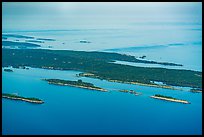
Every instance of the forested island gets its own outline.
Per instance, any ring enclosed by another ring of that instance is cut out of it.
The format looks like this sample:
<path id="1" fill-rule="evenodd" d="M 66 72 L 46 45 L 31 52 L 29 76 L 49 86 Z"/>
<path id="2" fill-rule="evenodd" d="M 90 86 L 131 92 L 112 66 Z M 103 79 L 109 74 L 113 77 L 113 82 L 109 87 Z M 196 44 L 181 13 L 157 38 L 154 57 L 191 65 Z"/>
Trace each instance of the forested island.
<path id="1" fill-rule="evenodd" d="M 193 88 L 189 90 L 192 92 L 196 92 L 197 93 L 202 92 L 202 89 L 200 88 Z"/>
<path id="2" fill-rule="evenodd" d="M 13 70 L 11 69 L 4 69 L 4 71 L 9 72 L 13 72 Z"/>
<path id="3" fill-rule="evenodd" d="M 90 41 L 84 40 L 80 40 L 80 43 L 92 43 Z"/>
<path id="4" fill-rule="evenodd" d="M 24 97 L 13 94 L 6 93 L 2 93 L 2 98 L 5 98 L 13 100 L 19 100 L 31 103 L 35 103 L 40 104 L 44 103 L 44 101 L 37 98 L 33 98 L 32 96 L 32 98 Z"/>
<path id="5" fill-rule="evenodd" d="M 157 94 L 153 96 L 149 96 L 152 98 L 163 100 L 168 101 L 181 103 L 188 104 L 189 104 L 191 103 L 185 100 L 177 99 L 169 96 L 159 95 L 161 94 Z"/>
<path id="6" fill-rule="evenodd" d="M 119 90 L 119 92 L 129 93 L 137 96 L 137 95 L 141 95 L 142 93 L 134 91 L 135 90 Z"/>
<path id="7" fill-rule="evenodd" d="M 41 40 L 48 41 L 57 41 L 55 39 L 45 38 L 37 38 L 37 40 Z"/>
<path id="8" fill-rule="evenodd" d="M 67 86 L 72 86 L 82 88 L 93 90 L 104 91 L 102 92 L 107 92 L 107 90 L 99 87 L 94 86 L 92 83 L 84 82 L 82 80 L 74 81 L 67 80 L 55 79 L 41 79 L 46 81 L 50 84 L 58 85 Z"/>
<path id="9" fill-rule="evenodd" d="M 91 77 L 114 82 L 120 82 L 134 84 L 138 84 L 146 86 L 153 86 L 157 87 L 175 89 L 171 86 L 176 86 L 196 88 L 202 88 L 202 72 L 188 70 L 184 70 L 160 68 L 151 68 L 131 66 L 119 64 L 113 64 L 114 60 L 129 61 L 137 61 L 141 63 L 151 63 L 147 61 L 138 60 L 133 56 L 115 53 L 97 52 L 76 51 L 68 50 L 56 50 L 34 49 L 8 49 L 2 48 L 2 66 L 4 67 L 11 66 L 15 67 L 22 66 L 27 66 L 39 68 L 58 70 L 75 70 L 85 72 L 79 76 Z M 163 83 L 167 85 L 158 85 L 150 81 L 158 81 Z"/>

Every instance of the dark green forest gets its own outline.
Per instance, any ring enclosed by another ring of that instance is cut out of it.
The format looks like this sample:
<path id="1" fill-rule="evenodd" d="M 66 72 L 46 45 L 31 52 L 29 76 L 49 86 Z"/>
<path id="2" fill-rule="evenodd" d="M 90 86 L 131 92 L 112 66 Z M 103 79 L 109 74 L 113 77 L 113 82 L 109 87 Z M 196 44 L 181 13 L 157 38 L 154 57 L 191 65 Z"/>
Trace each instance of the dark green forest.
<path id="1" fill-rule="evenodd" d="M 36 101 L 43 101 L 37 98 L 30 97 L 28 98 L 29 97 L 24 97 L 13 94 L 7 93 L 2 93 L 2 97 L 3 96 L 14 98 L 18 98 L 31 100 Z"/>
<path id="2" fill-rule="evenodd" d="M 148 84 L 152 83 L 149 81 L 159 81 L 164 83 L 168 85 L 177 86 L 186 86 L 194 88 L 202 88 L 202 72 L 187 70 L 182 70 L 159 68 L 153 68 L 139 67 L 110 63 L 115 60 L 128 61 L 138 61 L 133 56 L 129 56 L 116 53 L 96 52 L 77 51 L 65 50 L 54 50 L 32 49 L 6 49 L 2 48 L 2 67 L 11 66 L 17 67 L 20 66 L 28 66 L 32 67 L 41 68 L 61 70 L 76 70 L 84 72 L 88 72 L 93 74 L 98 78 L 108 80 L 116 80 L 126 82 L 138 82 Z M 142 61 L 139 63 L 148 63 Z"/>
<path id="3" fill-rule="evenodd" d="M 83 80 L 73 81 L 68 80 L 54 79 L 42 79 L 52 84 L 56 84 L 61 83 L 65 85 L 66 84 L 78 86 L 81 86 L 95 88 L 100 88 L 95 86 L 91 83 L 81 81 Z"/>

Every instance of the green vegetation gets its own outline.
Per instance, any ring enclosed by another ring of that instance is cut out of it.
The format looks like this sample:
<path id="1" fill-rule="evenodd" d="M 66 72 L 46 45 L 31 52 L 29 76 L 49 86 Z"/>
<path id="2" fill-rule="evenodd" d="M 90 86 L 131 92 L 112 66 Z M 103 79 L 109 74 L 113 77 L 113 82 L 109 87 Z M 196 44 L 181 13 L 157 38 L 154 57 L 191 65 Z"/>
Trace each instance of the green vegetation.
<path id="1" fill-rule="evenodd" d="M 191 103 L 185 100 L 177 99 L 169 96 L 159 95 L 161 94 L 157 94 L 153 96 L 150 97 L 153 98 L 163 100 L 174 102 L 182 103 L 186 104 L 190 104 Z"/>
<path id="2" fill-rule="evenodd" d="M 189 90 L 192 92 L 202 92 L 202 89 L 200 88 L 193 88 Z"/>
<path id="3" fill-rule="evenodd" d="M 80 43 L 92 43 L 90 41 L 84 40 L 80 40 Z"/>
<path id="4" fill-rule="evenodd" d="M 159 68 L 152 68 L 138 67 L 111 63 L 115 60 L 136 61 L 137 59 L 133 56 L 124 55 L 116 53 L 94 52 L 77 51 L 65 50 L 53 50 L 31 49 L 6 49 L 2 48 L 2 67 L 11 66 L 15 67 L 20 66 L 28 66 L 32 67 L 41 68 L 61 70 L 76 70 L 91 74 L 92 75 L 86 76 L 89 77 L 103 79 L 111 81 L 130 82 L 137 83 L 152 84 L 151 81 L 159 81 L 165 84 L 173 86 L 183 86 L 195 88 L 202 88 L 202 72 L 187 70 L 182 70 Z M 138 60 L 142 63 L 149 63 L 142 60 Z"/>
<path id="5" fill-rule="evenodd" d="M 54 39 L 42 38 L 37 38 L 37 40 L 41 40 L 48 41 L 57 41 Z"/>
<path id="6" fill-rule="evenodd" d="M 147 57 L 144 55 L 140 57 L 139 58 L 143 59 Z"/>
<path id="7" fill-rule="evenodd" d="M 11 69 L 4 69 L 4 71 L 9 72 L 13 72 L 13 70 Z"/>
<path id="8" fill-rule="evenodd" d="M 30 98 L 20 96 L 13 94 L 6 93 L 2 93 L 2 97 L 5 98 L 19 100 L 21 100 L 33 103 L 43 103 L 43 101 L 37 98 L 30 97 Z"/>
<path id="9" fill-rule="evenodd" d="M 177 99 L 170 96 L 166 96 L 158 94 L 157 94 L 153 96 L 165 98 L 172 99 L 176 100 Z"/>
<path id="10" fill-rule="evenodd" d="M 57 79 L 42 79 L 48 82 L 50 84 L 61 85 L 63 85 L 68 86 L 66 85 L 70 86 L 73 86 L 78 87 L 91 89 L 96 90 L 106 91 L 106 90 L 99 87 L 94 86 L 92 83 L 84 82 L 82 80 L 74 81 L 65 80 Z"/>
<path id="11" fill-rule="evenodd" d="M 128 93 L 136 95 L 138 95 L 143 94 L 138 92 L 137 92 L 133 90 L 118 90 L 121 92 Z"/>

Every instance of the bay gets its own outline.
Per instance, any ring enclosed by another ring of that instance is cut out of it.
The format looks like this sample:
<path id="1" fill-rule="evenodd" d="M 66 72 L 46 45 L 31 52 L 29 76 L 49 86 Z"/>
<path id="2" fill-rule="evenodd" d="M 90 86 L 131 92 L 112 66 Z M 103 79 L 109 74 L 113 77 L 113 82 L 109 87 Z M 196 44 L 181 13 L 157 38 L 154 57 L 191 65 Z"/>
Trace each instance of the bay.
<path id="1" fill-rule="evenodd" d="M 91 78 L 79 78 L 84 81 L 93 83 L 94 85 L 110 90 L 107 93 L 103 92 L 95 91 L 73 87 L 51 85 L 46 82 L 41 80 L 43 78 L 55 78 L 71 80 L 77 80 L 76 74 L 81 73 L 76 71 L 69 71 L 49 70 L 34 68 L 30 68 L 29 70 L 21 69 L 12 69 L 15 71 L 11 73 L 2 71 L 2 91 L 8 93 L 17 93 L 20 95 L 30 97 L 38 97 L 46 102 L 43 104 L 32 104 L 25 102 L 2 99 L 2 128 L 2 135 L 11 134 L 76 134 L 119 134 L 135 134 L 139 135 L 148 134 L 202 134 L 202 94 L 183 91 L 164 89 L 134 85 L 110 82 Z M 191 104 L 184 104 L 169 102 L 153 99 L 148 97 L 155 94 L 160 94 L 172 96 L 178 98 L 187 100 L 191 102 Z M 116 91 L 120 89 L 132 89 L 144 94 L 137 96 Z"/>

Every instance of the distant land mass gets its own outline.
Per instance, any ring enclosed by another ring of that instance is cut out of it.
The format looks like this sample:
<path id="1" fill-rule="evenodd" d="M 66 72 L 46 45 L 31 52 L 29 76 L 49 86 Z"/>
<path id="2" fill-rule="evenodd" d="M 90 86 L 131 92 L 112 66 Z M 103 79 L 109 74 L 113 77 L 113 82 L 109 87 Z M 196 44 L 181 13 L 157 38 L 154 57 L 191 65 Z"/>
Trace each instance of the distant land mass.
<path id="1" fill-rule="evenodd" d="M 103 51 L 129 51 L 136 50 L 151 49 L 155 49 L 160 48 L 167 47 L 167 45 L 147 45 L 145 46 L 138 46 L 126 47 L 116 48 L 106 49 Z"/>
<path id="2" fill-rule="evenodd" d="M 15 34 L 2 34 L 2 37 L 9 38 L 21 38 L 30 39 L 34 39 L 34 37 L 28 36 L 19 35 Z"/>
<path id="3" fill-rule="evenodd" d="M 34 40 L 26 40 L 26 42 L 30 42 L 39 43 L 44 43 L 44 41 Z"/>
<path id="4" fill-rule="evenodd" d="M 42 47 L 40 45 L 31 43 L 21 42 L 6 41 L 2 41 L 2 46 L 5 47 L 9 47 L 14 48 L 18 47 L 19 48 L 31 48 Z"/>
<path id="5" fill-rule="evenodd" d="M 33 49 L 6 49 L 2 48 L 2 67 L 13 66 L 15 67 L 20 66 L 27 66 L 39 68 L 59 70 L 75 70 L 80 71 L 92 74 L 87 77 L 99 78 L 97 79 L 119 82 L 138 83 L 142 83 L 147 85 L 153 83 L 150 81 L 157 81 L 162 82 L 167 85 L 197 88 L 202 88 L 202 72 L 189 70 L 181 70 L 161 68 L 152 68 L 138 67 L 111 63 L 115 61 L 113 60 L 137 61 L 134 56 L 123 55 L 117 53 L 95 52 L 78 51 L 64 50 L 55 50 Z M 149 63 L 148 61 L 138 60 L 142 63 Z"/>
<path id="6" fill-rule="evenodd" d="M 13 38 L 18 38 L 31 39 L 35 39 L 35 37 L 30 36 L 26 36 L 17 34 L 2 34 L 2 39 Z M 55 39 L 45 38 L 36 38 L 37 41 L 38 40 L 51 41 L 57 41 Z"/>
<path id="7" fill-rule="evenodd" d="M 37 40 L 41 40 L 48 41 L 57 41 L 54 39 L 42 38 L 37 38 Z"/>

